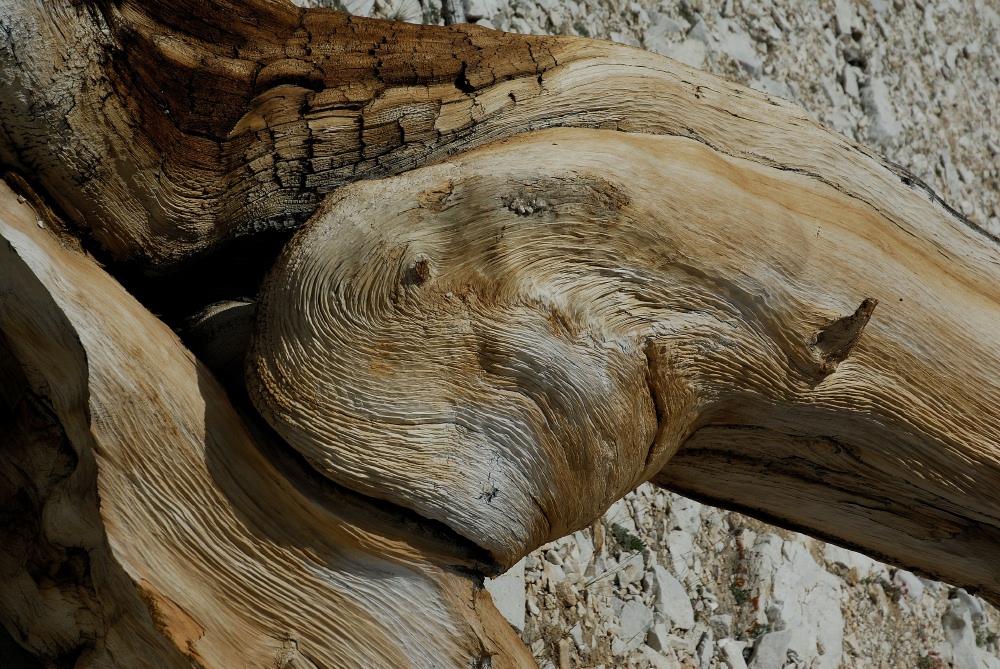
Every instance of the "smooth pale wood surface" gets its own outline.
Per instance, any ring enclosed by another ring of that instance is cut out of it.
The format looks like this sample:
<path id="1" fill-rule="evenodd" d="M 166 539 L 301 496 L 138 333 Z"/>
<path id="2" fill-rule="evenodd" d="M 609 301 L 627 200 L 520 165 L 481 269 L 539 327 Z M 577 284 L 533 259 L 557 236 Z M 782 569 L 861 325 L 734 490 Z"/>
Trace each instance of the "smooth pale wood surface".
<path id="1" fill-rule="evenodd" d="M 528 652 L 471 573 L 492 568 L 474 548 L 417 519 L 315 480 L 308 467 L 282 454 L 268 436 L 250 427 L 236 412 L 217 383 L 168 329 L 89 259 L 67 249 L 51 231 L 36 225 L 37 214 L 0 184 L 0 331 L 25 373 L 30 390 L 49 408 L 79 462 L 45 501 L 41 543 L 87 550 L 86 568 L 77 578 L 55 585 L 2 548 L 1 612 L 9 633 L 44 662 L 71 655 L 91 667 L 341 667 L 516 666 L 534 666 Z"/>
<path id="2" fill-rule="evenodd" d="M 883 174 L 885 189 L 869 194 L 880 206 L 810 175 L 725 156 L 691 139 L 563 129 L 529 133 L 393 179 L 353 185 L 338 192 L 288 246 L 264 284 L 247 374 L 252 398 L 267 420 L 320 470 L 345 486 L 404 505 L 444 522 L 509 564 L 538 545 L 585 525 L 636 484 L 651 477 L 696 491 L 700 496 L 779 516 L 783 521 L 997 598 L 1000 566 L 990 548 L 1000 540 L 998 399 L 1000 395 L 1000 244 Z M 671 456 L 680 448 L 684 465 L 673 480 Z"/>

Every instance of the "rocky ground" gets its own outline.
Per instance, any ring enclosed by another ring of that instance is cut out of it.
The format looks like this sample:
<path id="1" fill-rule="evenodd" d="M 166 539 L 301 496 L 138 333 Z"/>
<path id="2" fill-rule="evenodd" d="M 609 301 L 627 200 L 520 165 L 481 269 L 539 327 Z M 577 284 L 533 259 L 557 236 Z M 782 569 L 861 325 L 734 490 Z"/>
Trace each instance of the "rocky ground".
<path id="1" fill-rule="evenodd" d="M 506 575 L 488 585 L 501 611 L 520 632 L 543 669 L 574 667 L 649 667 L 655 669 L 836 669 L 840 667 L 862 669 L 996 669 L 1000 612 L 962 590 L 916 577 L 852 552 L 733 513 L 706 506 L 646 484 L 613 505 L 597 524 L 539 549 Z"/>
<path id="2" fill-rule="evenodd" d="M 489 587 L 504 614 L 520 632 L 542 667 L 663 667 L 751 669 L 917 668 L 996 669 L 1000 613 L 962 590 L 924 580 L 848 551 L 644 485 L 614 505 L 595 526 L 542 547 Z M 1000 236 L 1000 0 L 842 0 L 813 2 L 732 0 L 458 0 L 467 20 L 513 32 L 573 34 L 617 41 L 666 55 L 797 103 L 824 124 L 872 148 L 914 173 L 977 225 Z M 358 14 L 418 22 L 442 22 L 441 0 L 297 0 L 298 4 L 334 6 Z"/>

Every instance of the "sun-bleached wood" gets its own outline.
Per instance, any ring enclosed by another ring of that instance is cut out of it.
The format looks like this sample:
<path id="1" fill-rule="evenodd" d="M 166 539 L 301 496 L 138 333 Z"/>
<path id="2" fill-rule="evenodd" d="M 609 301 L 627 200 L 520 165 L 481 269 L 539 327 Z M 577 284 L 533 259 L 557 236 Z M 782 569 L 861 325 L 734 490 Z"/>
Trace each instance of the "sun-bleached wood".
<path id="1" fill-rule="evenodd" d="M 338 482 L 441 520 L 509 564 L 534 547 L 587 524 L 614 500 L 662 470 L 659 481 L 674 483 L 672 455 L 681 448 L 690 463 L 676 481 L 707 497 L 741 505 L 996 597 L 1000 572 L 990 547 L 1000 539 L 1000 517 L 992 490 L 1000 483 L 1000 428 L 995 422 L 1000 351 L 1000 249 L 994 240 L 898 182 L 880 191 L 878 204 L 804 174 L 722 155 L 691 139 L 565 129 L 531 133 L 389 180 L 356 184 L 340 191 L 290 243 L 263 286 L 248 371 L 251 396 L 266 419 L 319 469 Z"/>
<path id="2" fill-rule="evenodd" d="M 370 667 L 531 666 L 530 656 L 471 573 L 494 569 L 477 550 L 418 520 L 322 482 L 237 414 L 216 382 L 174 335 L 90 259 L 64 248 L 55 233 L 36 224 L 37 213 L 0 183 L 0 320 L 5 350 L 24 370 L 20 392 L 33 400 L 20 404 L 5 436 L 23 440 L 3 443 L 12 464 L 22 457 L 52 489 L 27 514 L 40 514 L 38 533 L 25 544 L 6 542 L 0 549 L 0 616 L 14 638 L 46 665 L 75 657 L 88 667 Z M 2 470 L 3 500 L 34 495 L 36 486 Z M 45 466 L 61 448 L 62 468 Z M 43 447 L 39 434 L 50 434 L 51 447 Z"/>
<path id="3" fill-rule="evenodd" d="M 521 132 L 559 126 L 614 129 L 622 132 L 693 137 L 724 153 L 815 174 L 820 180 L 865 194 L 892 174 L 880 172 L 873 185 L 867 179 L 881 159 L 844 137 L 817 126 L 801 108 L 654 54 L 621 45 L 578 38 L 504 34 L 474 25 L 436 27 L 364 19 L 322 9 L 304 10 L 281 0 L 145 1 L 1 0 L 9 47 L 0 51 L 0 161 L 30 175 L 76 226 L 86 230 L 113 259 L 137 261 L 156 271 L 166 271 L 233 240 L 266 230 L 295 228 L 311 215 L 326 194 L 347 183 L 397 174 Z"/>
<path id="4" fill-rule="evenodd" d="M 914 178 L 845 138 L 819 127 L 795 106 L 636 49 L 589 40 L 507 35 L 474 26 L 414 26 L 298 9 L 283 1 L 0 0 L 0 162 L 21 195 L 0 191 L 0 394 L 7 460 L 0 459 L 6 517 L 27 518 L 0 551 L 0 617 L 9 635 L 47 663 L 83 658 L 86 666 L 269 666 L 426 666 L 429 657 L 449 666 L 530 666 L 530 657 L 477 586 L 482 577 L 548 539 L 589 523 L 617 497 L 647 479 L 784 523 L 979 591 L 998 602 L 997 506 L 998 241 L 970 227 Z M 238 259 L 231 242 L 298 227 L 313 216 L 271 271 L 258 309 L 246 292 L 199 299 Z M 168 299 L 190 307 L 186 343 L 213 365 L 233 401 L 176 337 L 108 274 L 134 282 L 133 269 L 188 280 Z M 241 403 L 236 373 L 252 330 L 249 394 L 277 434 Z"/>

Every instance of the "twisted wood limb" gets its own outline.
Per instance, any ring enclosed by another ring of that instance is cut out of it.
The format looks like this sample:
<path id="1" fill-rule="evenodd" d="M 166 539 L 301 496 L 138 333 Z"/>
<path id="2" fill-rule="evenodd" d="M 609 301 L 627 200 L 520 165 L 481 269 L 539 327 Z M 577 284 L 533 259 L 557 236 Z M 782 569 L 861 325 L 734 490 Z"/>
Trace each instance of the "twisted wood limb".
<path id="1" fill-rule="evenodd" d="M 654 481 L 855 547 L 998 599 L 997 510 L 998 242 L 971 227 L 911 176 L 812 122 L 792 105 L 634 49 L 584 40 L 504 35 L 472 26 L 417 27 L 296 9 L 278 0 L 0 2 L 0 161 L 19 193 L 0 192 L 0 390 L 5 436 L 3 508 L 15 539 L 3 556 L 2 620 L 10 636 L 44 662 L 108 666 L 324 666 L 531 663 L 476 584 L 547 539 L 585 525 L 641 480 Z M 229 385 L 224 391 L 151 310 L 174 323 L 199 311 L 185 343 L 202 351 Z M 251 342 L 247 381 L 255 409 L 243 403 L 238 368 Z M 279 253 L 255 308 L 257 282 Z"/>

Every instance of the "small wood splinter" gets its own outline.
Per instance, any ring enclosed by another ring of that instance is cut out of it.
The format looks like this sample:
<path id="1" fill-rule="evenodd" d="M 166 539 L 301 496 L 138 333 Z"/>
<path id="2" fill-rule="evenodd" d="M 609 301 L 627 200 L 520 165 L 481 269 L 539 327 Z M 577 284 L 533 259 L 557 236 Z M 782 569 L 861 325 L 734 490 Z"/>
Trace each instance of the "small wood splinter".
<path id="1" fill-rule="evenodd" d="M 821 357 L 820 374 L 826 376 L 835 371 L 838 365 L 847 358 L 857 343 L 873 312 L 879 301 L 873 298 L 865 298 L 854 313 L 831 322 L 828 326 L 817 333 L 812 347 Z"/>

